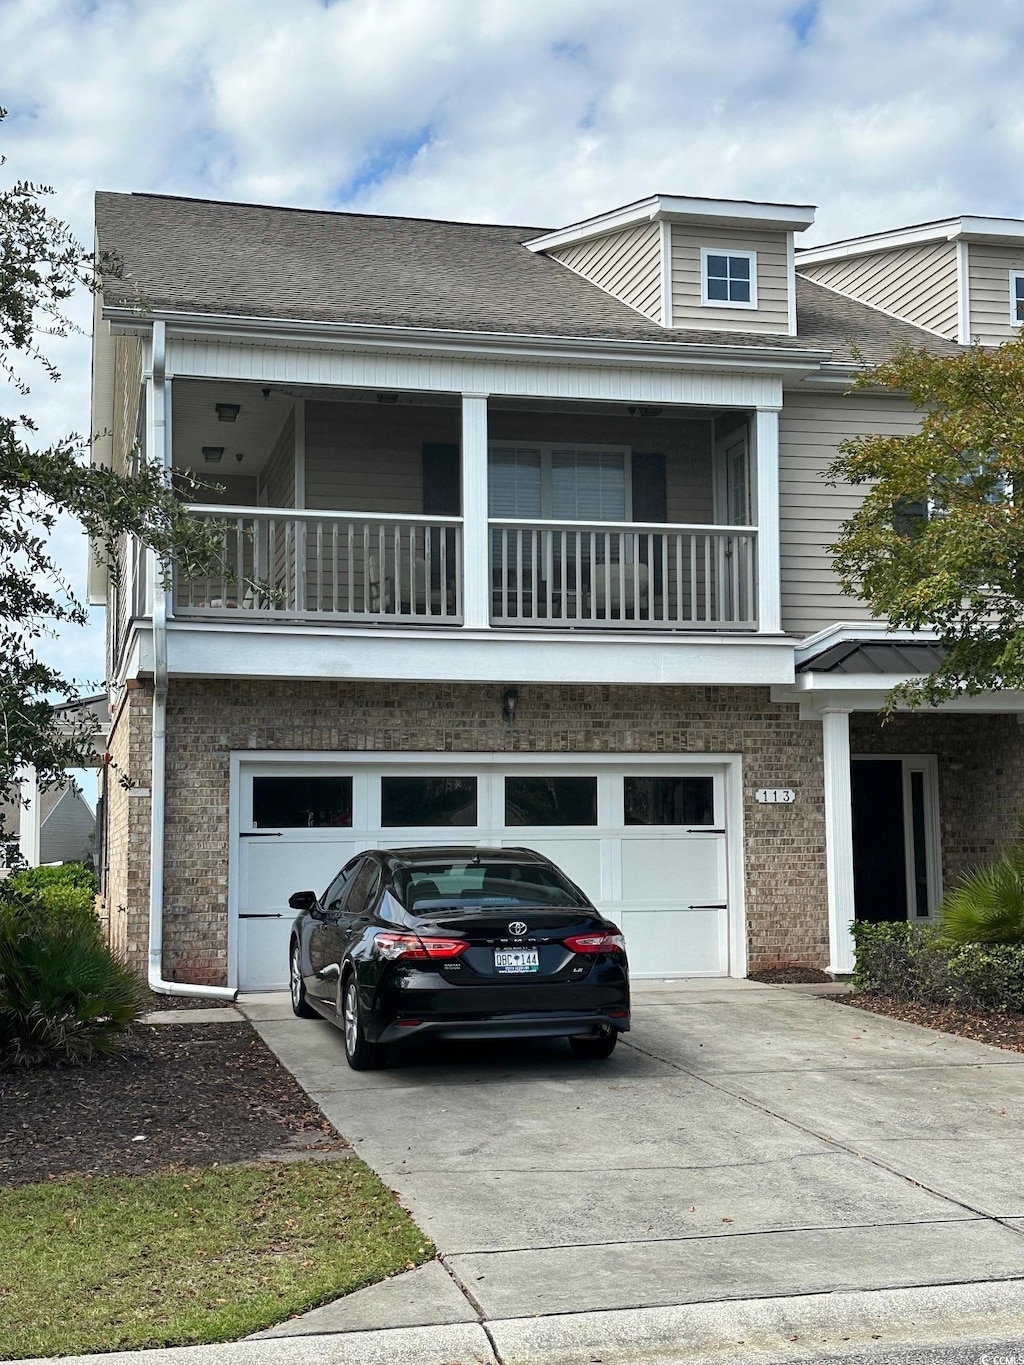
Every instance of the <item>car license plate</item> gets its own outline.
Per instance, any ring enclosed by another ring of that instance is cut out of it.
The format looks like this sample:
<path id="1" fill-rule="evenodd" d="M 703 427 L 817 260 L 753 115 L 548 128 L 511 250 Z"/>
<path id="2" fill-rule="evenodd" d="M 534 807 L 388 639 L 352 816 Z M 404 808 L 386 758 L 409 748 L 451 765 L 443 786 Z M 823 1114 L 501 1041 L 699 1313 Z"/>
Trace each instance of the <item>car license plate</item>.
<path id="1" fill-rule="evenodd" d="M 495 970 L 499 973 L 522 973 L 537 972 L 539 968 L 539 953 L 537 949 L 523 949 L 501 950 L 495 949 Z"/>

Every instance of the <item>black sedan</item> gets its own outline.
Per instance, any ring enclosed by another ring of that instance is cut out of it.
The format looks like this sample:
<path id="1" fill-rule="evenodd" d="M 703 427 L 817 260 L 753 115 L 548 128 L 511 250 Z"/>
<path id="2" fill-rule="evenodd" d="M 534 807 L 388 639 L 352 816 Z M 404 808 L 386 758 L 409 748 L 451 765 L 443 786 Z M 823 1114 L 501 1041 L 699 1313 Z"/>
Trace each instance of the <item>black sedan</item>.
<path id="1" fill-rule="evenodd" d="M 622 934 L 555 865 L 530 849 L 426 848 L 367 851 L 350 860 L 320 898 L 309 890 L 292 894 L 289 904 L 298 911 L 290 939 L 290 986 L 293 1011 L 301 1017 L 322 1016 L 342 1029 L 347 1060 L 357 1071 L 384 1064 L 389 1046 L 423 1035 L 441 1039 L 491 1039 L 525 1037 L 566 1037 L 577 1057 L 609 1057 L 620 1033 L 630 1028 L 628 969 Z"/>

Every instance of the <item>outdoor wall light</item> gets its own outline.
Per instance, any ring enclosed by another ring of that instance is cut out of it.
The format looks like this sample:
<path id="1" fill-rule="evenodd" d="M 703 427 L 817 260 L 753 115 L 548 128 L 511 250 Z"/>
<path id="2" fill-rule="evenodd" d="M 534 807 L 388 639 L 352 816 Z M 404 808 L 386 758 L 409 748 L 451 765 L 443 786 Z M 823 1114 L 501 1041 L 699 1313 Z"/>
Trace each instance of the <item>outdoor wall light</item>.
<path id="1" fill-rule="evenodd" d="M 240 405 L 229 403 L 216 403 L 215 408 L 219 422 L 235 422 L 240 410 Z"/>
<path id="2" fill-rule="evenodd" d="M 514 721 L 519 699 L 519 694 L 517 689 L 513 687 L 509 687 L 504 691 L 502 699 L 502 717 L 506 722 L 511 723 Z"/>
<path id="3" fill-rule="evenodd" d="M 202 453 L 205 463 L 220 463 L 224 454 L 224 447 L 210 446 L 203 446 Z"/>

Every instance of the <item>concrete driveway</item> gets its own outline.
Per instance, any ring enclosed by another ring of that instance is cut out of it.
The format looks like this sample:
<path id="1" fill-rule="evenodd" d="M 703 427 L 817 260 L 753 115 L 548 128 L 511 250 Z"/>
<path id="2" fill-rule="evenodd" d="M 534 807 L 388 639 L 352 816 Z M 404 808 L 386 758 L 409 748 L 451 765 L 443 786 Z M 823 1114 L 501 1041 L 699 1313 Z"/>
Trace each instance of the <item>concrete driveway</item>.
<path id="1" fill-rule="evenodd" d="M 264 1038 L 357 1151 L 398 1194 L 436 1244 L 454 1281 L 446 1297 L 440 1266 L 417 1272 L 424 1287 L 410 1322 L 478 1321 L 857 1290 L 1024 1278 L 1024 1056 L 936 1034 L 783 988 L 694 982 L 637 987 L 633 1031 L 608 1062 L 577 1063 L 559 1043 L 438 1050 L 380 1072 L 354 1074 L 344 1062 L 341 1033 L 326 1023 L 295 1020 L 281 998 L 240 1002 Z"/>

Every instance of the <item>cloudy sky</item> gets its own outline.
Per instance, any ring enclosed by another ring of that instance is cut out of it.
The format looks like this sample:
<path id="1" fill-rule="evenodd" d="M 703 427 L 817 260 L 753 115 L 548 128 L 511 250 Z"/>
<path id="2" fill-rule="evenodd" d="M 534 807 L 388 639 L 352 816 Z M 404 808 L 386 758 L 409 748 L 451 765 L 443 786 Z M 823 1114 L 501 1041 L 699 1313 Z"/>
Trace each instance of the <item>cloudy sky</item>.
<path id="1" fill-rule="evenodd" d="M 1017 0 L 445 0 L 0 0 L 0 103 L 10 111 L 0 130 L 4 177 L 52 184 L 55 210 L 90 242 L 94 190 L 144 191 L 281 204 L 557 226 L 653 192 L 759 198 L 819 205 L 807 243 L 964 212 L 1024 217 L 1024 115 L 1020 77 L 1024 45 L 1024 6 Z M 89 343 L 81 337 L 60 350 L 64 381 L 53 390 L 40 379 L 30 401 L 44 434 L 86 429 Z M 103 669 L 98 627 L 50 643 L 48 654 L 79 679 L 98 681 Z M 84 550 L 74 531 L 63 531 L 58 546 L 74 581 L 84 587 Z"/>

